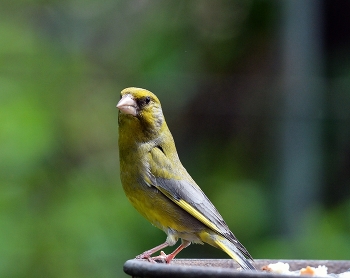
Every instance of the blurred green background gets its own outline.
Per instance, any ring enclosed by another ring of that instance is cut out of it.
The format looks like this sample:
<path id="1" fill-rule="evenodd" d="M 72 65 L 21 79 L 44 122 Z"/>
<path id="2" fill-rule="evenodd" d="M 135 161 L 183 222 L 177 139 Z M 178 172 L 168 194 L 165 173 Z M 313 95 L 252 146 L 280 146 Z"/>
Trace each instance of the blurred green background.
<path id="1" fill-rule="evenodd" d="M 219 210 L 234 233 L 255 258 L 316 259 L 350 259 L 350 44 L 349 1 L 287 0 L 283 1 L 243 0 L 190 1 L 180 0 L 100 0 L 33 1 L 1 1 L 0 9 L 0 277 L 123 277 L 122 265 L 125 261 L 165 240 L 165 234 L 152 226 L 135 211 L 124 196 L 119 177 L 117 110 L 115 106 L 122 88 L 133 86 L 146 88 L 158 95 L 184 165 Z M 227 258 L 226 254 L 209 246 L 192 245 L 179 254 L 179 258 Z"/>

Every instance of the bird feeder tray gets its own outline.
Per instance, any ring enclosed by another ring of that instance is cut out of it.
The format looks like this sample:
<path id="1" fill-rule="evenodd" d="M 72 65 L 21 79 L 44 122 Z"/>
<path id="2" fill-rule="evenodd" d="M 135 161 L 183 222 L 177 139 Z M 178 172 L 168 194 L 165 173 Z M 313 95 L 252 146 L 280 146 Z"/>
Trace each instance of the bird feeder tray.
<path id="1" fill-rule="evenodd" d="M 125 273 L 135 278 L 145 278 L 160 277 L 165 278 L 169 277 L 176 278 L 194 278 L 198 277 L 205 278 L 212 278 L 217 277 L 224 278 L 229 277 L 258 278 L 295 278 L 295 275 L 288 275 L 276 274 L 262 271 L 261 268 L 269 264 L 280 262 L 289 263 L 291 271 L 299 270 L 308 266 L 313 267 L 317 267 L 324 264 L 328 269 L 328 273 L 334 273 L 336 274 L 345 272 L 350 269 L 350 261 L 340 260 L 273 260 L 261 259 L 255 260 L 253 264 L 257 269 L 259 271 L 243 270 L 238 270 L 239 265 L 230 259 L 174 259 L 170 264 L 158 263 L 151 263 L 147 260 L 135 259 L 125 261 L 124 268 Z"/>

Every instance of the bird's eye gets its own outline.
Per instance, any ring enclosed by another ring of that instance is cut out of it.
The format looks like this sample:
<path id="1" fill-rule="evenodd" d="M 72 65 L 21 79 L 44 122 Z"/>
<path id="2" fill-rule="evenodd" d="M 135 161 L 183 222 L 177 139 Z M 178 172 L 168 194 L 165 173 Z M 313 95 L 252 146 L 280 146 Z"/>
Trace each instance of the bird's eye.
<path id="1" fill-rule="evenodd" d="M 139 107 L 143 107 L 147 105 L 151 102 L 151 97 L 149 96 L 145 96 L 147 97 L 143 97 L 137 100 L 136 100 Z"/>

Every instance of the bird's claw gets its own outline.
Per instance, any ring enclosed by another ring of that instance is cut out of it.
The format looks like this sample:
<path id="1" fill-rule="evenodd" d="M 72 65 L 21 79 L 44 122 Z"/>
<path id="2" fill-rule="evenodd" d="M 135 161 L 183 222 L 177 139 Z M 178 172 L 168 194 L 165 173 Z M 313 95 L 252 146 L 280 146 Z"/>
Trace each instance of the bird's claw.
<path id="1" fill-rule="evenodd" d="M 168 255 L 167 255 L 162 251 L 160 251 L 160 255 L 155 257 L 151 257 L 149 258 L 153 260 L 153 262 L 164 263 L 169 263 L 168 260 Z"/>
<path id="2" fill-rule="evenodd" d="M 159 256 L 151 257 L 150 254 L 146 253 L 146 252 L 141 254 L 137 256 L 136 255 L 136 259 L 147 259 L 149 262 L 154 263 L 169 263 L 167 259 L 168 259 L 168 255 L 167 255 L 162 251 L 161 251 Z"/>
<path id="3" fill-rule="evenodd" d="M 141 254 L 136 256 L 136 259 L 146 259 L 150 258 L 150 256 L 151 254 L 147 252 L 145 252 Z"/>

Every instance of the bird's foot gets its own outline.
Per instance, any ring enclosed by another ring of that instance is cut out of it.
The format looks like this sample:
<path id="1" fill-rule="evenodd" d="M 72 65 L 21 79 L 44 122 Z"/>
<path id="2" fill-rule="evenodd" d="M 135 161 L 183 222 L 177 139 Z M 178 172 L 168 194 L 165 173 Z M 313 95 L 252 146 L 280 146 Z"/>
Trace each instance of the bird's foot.
<path id="1" fill-rule="evenodd" d="M 147 251 L 141 254 L 136 256 L 136 259 L 149 259 L 151 257 L 151 253 Z"/>
<path id="2" fill-rule="evenodd" d="M 152 262 L 161 263 L 168 263 L 166 264 L 170 263 L 171 259 L 169 255 L 167 255 L 162 251 L 160 251 L 160 255 L 158 256 L 148 258 L 152 260 Z"/>
<path id="3" fill-rule="evenodd" d="M 169 263 L 171 259 L 170 256 L 166 255 L 163 251 L 161 251 L 159 256 L 152 257 L 150 256 L 152 255 L 147 252 L 145 252 L 137 256 L 136 255 L 136 259 L 147 259 L 149 262 L 154 263 Z"/>

